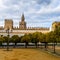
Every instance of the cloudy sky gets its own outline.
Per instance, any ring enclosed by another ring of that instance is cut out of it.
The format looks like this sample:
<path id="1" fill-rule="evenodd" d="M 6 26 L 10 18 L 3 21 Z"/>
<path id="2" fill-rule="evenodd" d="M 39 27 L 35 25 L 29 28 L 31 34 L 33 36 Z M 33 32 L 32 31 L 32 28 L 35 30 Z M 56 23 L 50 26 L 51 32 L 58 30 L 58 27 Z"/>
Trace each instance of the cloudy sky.
<path id="1" fill-rule="evenodd" d="M 4 26 L 4 19 L 13 19 L 14 23 L 14 26 L 19 26 L 19 21 L 21 21 L 21 16 L 23 12 L 25 16 L 25 20 L 27 23 L 27 28 L 28 26 L 31 27 L 50 27 L 53 22 L 56 21 L 60 21 L 60 0 L 0 0 L 0 26 Z"/>

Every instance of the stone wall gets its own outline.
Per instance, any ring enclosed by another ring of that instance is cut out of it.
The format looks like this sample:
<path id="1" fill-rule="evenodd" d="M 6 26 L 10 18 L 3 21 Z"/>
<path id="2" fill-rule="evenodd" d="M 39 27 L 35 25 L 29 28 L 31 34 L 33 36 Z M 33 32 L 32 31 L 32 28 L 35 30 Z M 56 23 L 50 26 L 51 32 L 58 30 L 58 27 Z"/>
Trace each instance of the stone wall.
<path id="1" fill-rule="evenodd" d="M 12 19 L 5 19 L 4 31 L 5 30 L 7 30 L 9 28 L 11 31 L 13 28 L 13 23 Z"/>

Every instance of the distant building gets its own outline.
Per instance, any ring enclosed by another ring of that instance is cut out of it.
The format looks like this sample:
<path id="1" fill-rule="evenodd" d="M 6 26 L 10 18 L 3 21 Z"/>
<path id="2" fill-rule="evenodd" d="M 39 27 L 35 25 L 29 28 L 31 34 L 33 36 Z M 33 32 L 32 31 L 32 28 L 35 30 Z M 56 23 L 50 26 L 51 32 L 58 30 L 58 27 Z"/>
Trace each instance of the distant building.
<path id="1" fill-rule="evenodd" d="M 20 23 L 19 21 L 19 29 L 25 30 L 26 28 L 26 24 L 24 14 L 22 14 L 21 21 Z"/>
<path id="2" fill-rule="evenodd" d="M 23 15 L 22 13 L 21 20 L 19 23 L 19 27 L 13 27 L 13 20 L 11 19 L 5 19 L 4 27 L 0 27 L 0 37 L 2 35 L 6 36 L 7 35 L 6 31 L 9 27 L 9 30 L 13 31 L 10 33 L 10 36 L 15 35 L 23 36 L 22 35 L 31 33 L 38 32 L 46 33 L 50 32 L 50 28 L 40 27 L 27 27 L 26 24 L 24 14 Z M 54 30 L 54 27 L 53 28 Z"/>
<path id="3" fill-rule="evenodd" d="M 12 19 L 5 19 L 4 31 L 5 30 L 7 30 L 9 28 L 11 31 L 13 28 L 13 23 Z"/>
<path id="4" fill-rule="evenodd" d="M 56 28 L 60 27 L 60 22 L 54 21 L 56 22 L 53 22 L 52 26 L 52 30 L 53 32 Z"/>

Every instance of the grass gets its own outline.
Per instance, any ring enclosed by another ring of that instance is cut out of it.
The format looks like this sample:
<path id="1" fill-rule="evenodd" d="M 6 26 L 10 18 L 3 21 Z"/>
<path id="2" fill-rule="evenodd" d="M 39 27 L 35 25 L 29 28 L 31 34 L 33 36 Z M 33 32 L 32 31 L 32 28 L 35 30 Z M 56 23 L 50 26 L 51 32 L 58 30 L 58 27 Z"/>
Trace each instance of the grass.
<path id="1" fill-rule="evenodd" d="M 60 60 L 60 57 L 58 57 L 54 55 L 48 53 L 39 49 L 34 49 L 36 48 L 32 49 L 30 48 L 24 49 L 26 48 L 22 48 L 20 49 L 14 49 L 10 51 L 7 51 L 3 49 L 0 49 L 0 60 Z"/>

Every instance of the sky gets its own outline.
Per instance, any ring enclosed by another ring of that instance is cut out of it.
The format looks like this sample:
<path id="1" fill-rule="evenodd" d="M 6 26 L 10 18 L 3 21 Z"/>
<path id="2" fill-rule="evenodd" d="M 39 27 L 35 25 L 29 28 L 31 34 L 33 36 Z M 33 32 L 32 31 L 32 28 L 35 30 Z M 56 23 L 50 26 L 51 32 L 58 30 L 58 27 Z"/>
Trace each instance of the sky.
<path id="1" fill-rule="evenodd" d="M 21 22 L 21 17 L 23 13 L 24 13 L 26 24 L 27 22 L 27 27 L 51 27 L 52 23 L 55 21 L 60 21 L 60 0 L 0 0 L 0 26 L 4 26 L 4 20 L 7 19 L 12 19 L 14 23 L 14 27 L 20 26 L 19 25 L 20 20 Z"/>

